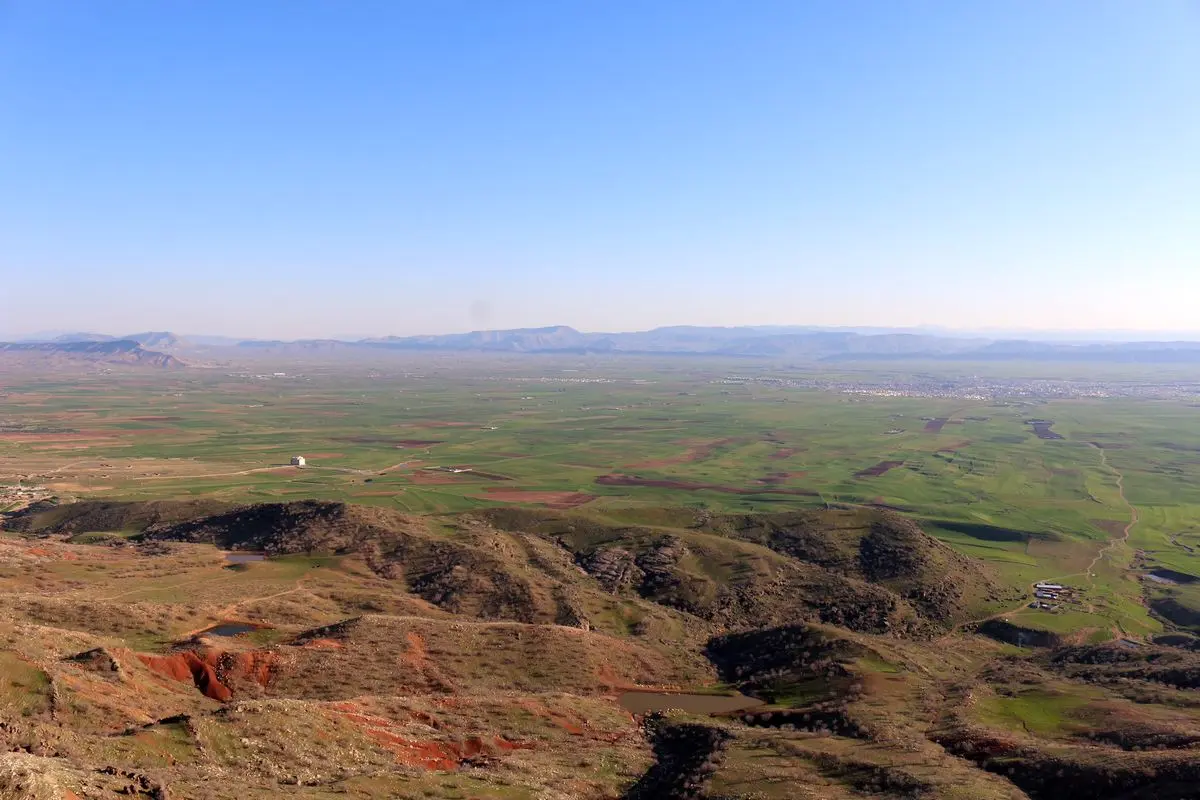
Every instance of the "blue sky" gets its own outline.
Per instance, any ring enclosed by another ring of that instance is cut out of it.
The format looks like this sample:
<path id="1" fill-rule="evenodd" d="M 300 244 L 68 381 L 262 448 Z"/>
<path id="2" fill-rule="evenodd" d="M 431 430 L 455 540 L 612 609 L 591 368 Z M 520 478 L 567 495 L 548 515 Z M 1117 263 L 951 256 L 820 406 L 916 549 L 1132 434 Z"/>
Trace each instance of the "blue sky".
<path id="1" fill-rule="evenodd" d="M 1195 330 L 1200 287 L 1200 2 L 1079 0 L 811 1 L 454 0 L 128 0 L 100 3 L 0 0 L 0 334 L 67 328 L 122 332 L 150 329 L 281 337 L 428 332 L 564 323 L 586 330 L 638 329 L 663 324 L 800 324 L 1088 329 Z"/>

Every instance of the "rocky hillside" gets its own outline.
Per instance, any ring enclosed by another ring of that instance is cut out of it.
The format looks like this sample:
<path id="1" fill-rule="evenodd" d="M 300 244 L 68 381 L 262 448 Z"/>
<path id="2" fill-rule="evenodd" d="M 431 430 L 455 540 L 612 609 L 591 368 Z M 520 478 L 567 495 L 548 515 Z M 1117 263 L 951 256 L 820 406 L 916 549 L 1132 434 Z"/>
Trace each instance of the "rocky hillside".
<path id="1" fill-rule="evenodd" d="M 1012 599 L 1014 593 L 1001 587 L 983 564 L 956 553 L 922 531 L 916 524 L 888 512 L 864 510 L 710 518 L 692 527 L 671 530 L 606 524 L 583 515 L 507 509 L 485 513 L 485 519 L 501 529 L 533 533 L 555 542 L 610 593 L 635 595 L 731 627 L 785 624 L 802 618 L 873 633 L 926 634 Z"/>
<path id="2" fill-rule="evenodd" d="M 0 342 L 0 357 L 25 365 L 45 365 L 81 363 L 120 364 L 170 369 L 186 366 L 183 361 L 170 354 L 146 348 L 135 340 L 114 340 L 108 341 L 8 343 Z"/>
<path id="3" fill-rule="evenodd" d="M 319 501 L 298 501 L 289 503 L 272 503 L 241 506 L 217 513 L 171 522 L 159 522 L 146 527 L 142 539 L 209 543 L 228 549 L 246 549 L 278 554 L 307 552 L 334 553 L 358 552 L 370 548 L 392 550 L 403 546 L 399 544 L 407 532 L 425 530 L 421 521 L 382 509 Z"/>
<path id="4" fill-rule="evenodd" d="M 3 526 L 8 530 L 44 536 L 71 534 L 87 532 L 108 532 L 143 531 L 152 525 L 176 523 L 194 519 L 229 509 L 231 504 L 211 500 L 122 502 L 118 501 L 88 500 L 71 503 L 62 503 L 52 500 L 32 504 L 23 510 L 3 516 Z"/>
<path id="5" fill-rule="evenodd" d="M 248 505 L 187 517 L 208 507 L 167 503 L 141 504 L 82 503 L 26 512 L 10 519 L 9 528 L 42 534 L 141 529 L 135 540 L 205 543 L 225 548 L 285 554 L 360 554 L 381 577 L 403 581 L 408 590 L 449 611 L 487 618 L 583 624 L 582 595 L 594 603 L 632 597 L 695 619 L 699 628 L 708 623 L 735 629 L 808 620 L 874 633 L 925 637 L 1008 598 L 983 566 L 951 551 L 910 522 L 886 512 L 824 512 L 802 515 L 729 517 L 692 528 L 664 529 L 608 524 L 584 515 L 511 509 L 464 515 L 454 522 L 456 535 L 434 535 L 425 520 L 378 508 L 319 501 Z"/>
<path id="6" fill-rule="evenodd" d="M 738 539 L 760 544 L 774 551 L 805 562 L 816 564 L 837 574 L 883 586 L 916 607 L 926 617 L 942 621 L 961 620 L 983 604 L 1009 598 L 983 563 L 960 554 L 923 531 L 916 522 L 891 511 L 880 509 L 835 509 L 770 515 L 750 515 L 722 518 L 709 523 L 706 528 Z"/>
<path id="7" fill-rule="evenodd" d="M 1176 631 L 1150 640 L 1015 647 L 972 632 L 1007 594 L 987 568 L 942 546 L 902 516 L 869 510 L 694 518 L 685 512 L 655 515 L 656 524 L 635 524 L 580 513 L 504 509 L 430 518 L 322 501 L 242 505 L 188 502 L 45 504 L 6 516 L 0 551 L 0 796 L 23 800 L 141 798 L 248 800 L 283 797 L 429 798 L 693 798 L 757 800 L 768 797 L 1050 800 L 1200 797 L 1200 715 L 1196 639 Z"/>

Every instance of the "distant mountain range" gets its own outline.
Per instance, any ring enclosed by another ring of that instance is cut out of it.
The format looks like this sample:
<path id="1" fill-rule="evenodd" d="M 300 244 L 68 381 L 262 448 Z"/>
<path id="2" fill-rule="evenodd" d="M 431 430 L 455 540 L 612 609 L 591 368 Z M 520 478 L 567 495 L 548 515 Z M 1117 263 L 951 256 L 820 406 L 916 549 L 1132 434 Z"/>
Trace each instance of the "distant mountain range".
<path id="1" fill-rule="evenodd" d="M 59 344 L 100 343 L 123 341 L 132 341 L 144 347 L 159 350 L 177 349 L 190 346 L 190 342 L 173 333 L 164 331 L 137 333 L 119 336 L 91 333 L 70 333 L 59 335 L 50 340 L 46 343 Z"/>
<path id="2" fill-rule="evenodd" d="M 1111 342 L 1086 344 L 890 332 L 870 333 L 842 330 L 775 327 L 708 327 L 686 326 L 665 327 L 643 332 L 611 333 L 584 333 L 564 325 L 443 335 L 375 338 L 351 342 L 316 340 L 293 342 L 244 341 L 238 347 L 265 350 L 335 349 L 344 347 L 415 351 L 527 353 L 607 353 L 732 356 L 813 360 L 888 360 L 911 359 L 957 360 L 1015 360 L 1169 362 L 1200 362 L 1200 342 Z"/>
<path id="3" fill-rule="evenodd" d="M 185 366 L 183 361 L 170 354 L 145 348 L 138 341 L 121 339 L 108 339 L 99 341 L 35 342 L 0 343 L 0 355 L 26 362 L 47 363 L 67 363 L 80 361 L 112 364 L 124 364 L 165 368 L 175 368 Z"/>
<path id="4" fill-rule="evenodd" d="M 892 329 L 829 329 L 772 326 L 750 327 L 673 326 L 640 332 L 584 333 L 564 325 L 455 334 L 373 338 L 351 341 L 333 339 L 281 340 L 239 340 L 226 337 L 196 336 L 182 337 L 170 332 L 145 332 L 117 337 L 90 333 L 63 334 L 49 341 L 0 344 L 0 351 L 67 355 L 178 367 L 189 353 L 225 357 L 255 354 L 369 353 L 382 351 L 541 354 L 637 354 L 748 357 L 804 361 L 905 360 L 1010 361 L 1018 360 L 1153 363 L 1200 363 L 1200 342 L 1182 341 L 1160 342 L 1139 341 L 1078 343 L 898 332 Z"/>

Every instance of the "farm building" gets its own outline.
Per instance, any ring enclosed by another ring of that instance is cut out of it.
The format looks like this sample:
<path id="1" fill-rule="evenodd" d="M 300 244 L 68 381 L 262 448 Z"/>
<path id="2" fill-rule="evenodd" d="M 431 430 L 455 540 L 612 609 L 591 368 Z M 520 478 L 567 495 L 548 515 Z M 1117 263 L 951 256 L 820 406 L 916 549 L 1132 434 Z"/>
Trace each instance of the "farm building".
<path id="1" fill-rule="evenodd" d="M 1055 591 L 1061 591 L 1067 587 L 1055 583 L 1041 582 L 1036 584 L 1035 588 L 1040 590 Z"/>
<path id="2" fill-rule="evenodd" d="M 306 461 L 305 457 L 301 456 L 293 456 L 290 462 L 292 466 L 300 467 L 304 467 L 306 465 Z"/>

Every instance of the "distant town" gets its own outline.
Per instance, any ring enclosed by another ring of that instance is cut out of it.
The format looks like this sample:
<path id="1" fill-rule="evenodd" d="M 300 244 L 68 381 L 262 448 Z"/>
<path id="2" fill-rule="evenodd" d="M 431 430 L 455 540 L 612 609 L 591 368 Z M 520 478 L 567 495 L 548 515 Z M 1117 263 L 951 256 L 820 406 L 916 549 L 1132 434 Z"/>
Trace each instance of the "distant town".
<path id="1" fill-rule="evenodd" d="M 737 376 L 732 374 L 719 382 L 730 385 L 757 385 L 837 392 L 850 395 L 953 399 L 984 401 L 1022 400 L 1037 401 L 1060 399 L 1108 398 L 1130 398 L 1184 400 L 1200 398 L 1200 382 L 1153 382 L 1114 380 L 1066 380 L 1023 378 L 920 376 L 854 378 Z"/>

